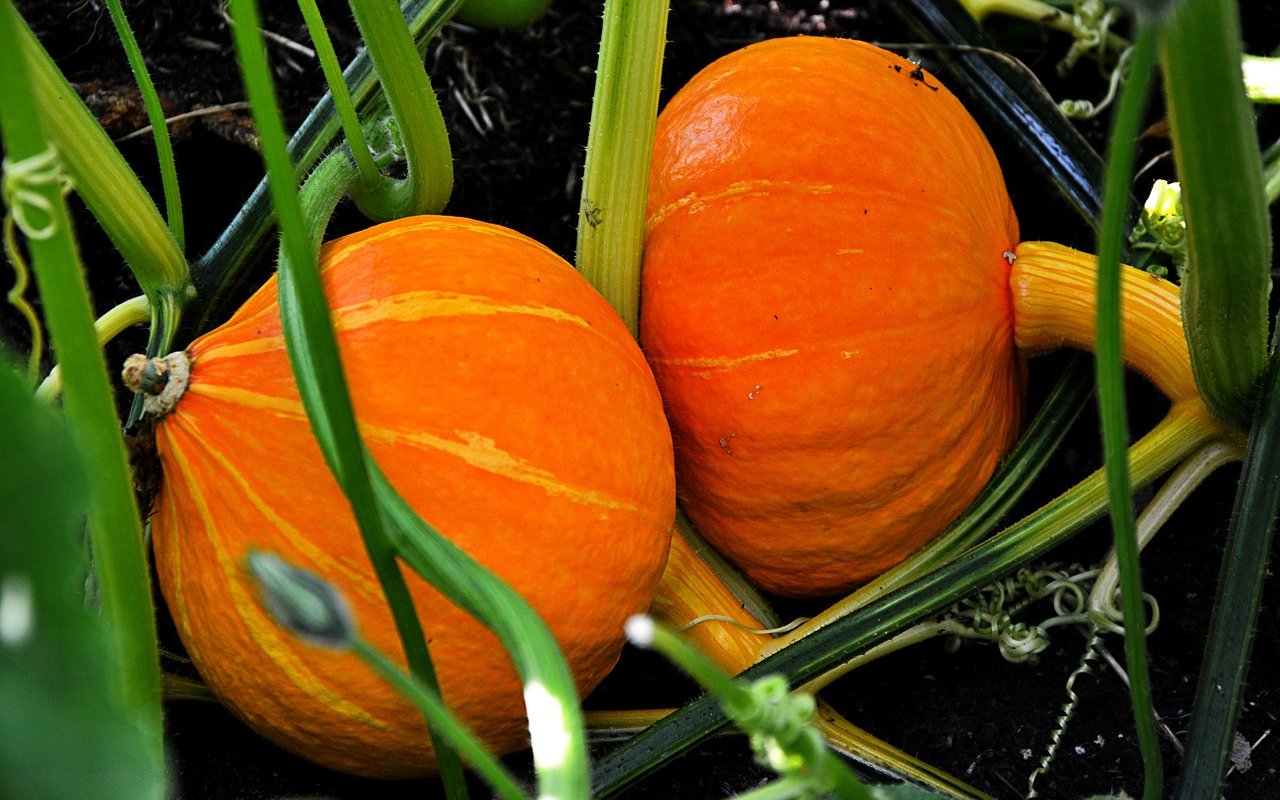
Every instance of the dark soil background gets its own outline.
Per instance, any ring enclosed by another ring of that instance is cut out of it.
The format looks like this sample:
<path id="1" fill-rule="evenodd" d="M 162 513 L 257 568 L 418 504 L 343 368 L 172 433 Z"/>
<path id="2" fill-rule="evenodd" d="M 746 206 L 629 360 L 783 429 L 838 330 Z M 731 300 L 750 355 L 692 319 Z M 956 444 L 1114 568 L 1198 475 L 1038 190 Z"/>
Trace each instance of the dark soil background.
<path id="1" fill-rule="evenodd" d="M 452 24 L 429 52 L 427 64 L 453 136 L 457 187 L 449 211 L 511 226 L 571 259 L 601 13 L 598 0 L 556 0 L 545 18 L 526 30 L 494 33 Z M 952 655 L 936 641 L 884 659 L 841 681 L 825 693 L 852 721 L 915 756 L 944 768 L 998 798 L 1020 797 L 1056 723 L 1067 677 L 1084 653 L 1084 637 L 1057 628 L 1053 645 L 1034 665 L 1009 665 L 992 647 L 969 646 Z M 192 257 L 204 252 L 263 174 L 236 72 L 227 25 L 217 3 L 202 0 L 124 3 L 170 114 L 203 112 L 174 126 Z M 1146 587 L 1161 603 L 1162 623 L 1150 641 L 1156 707 L 1176 737 L 1184 737 L 1238 469 L 1215 476 L 1186 504 L 1143 558 Z M 316 768 L 269 745 L 214 704 L 188 701 L 168 705 L 176 797 L 213 800 L 311 795 L 340 798 L 434 797 L 440 793 L 431 782 L 389 784 L 356 780 Z M 910 43 L 913 39 L 886 3 L 815 0 L 692 0 L 675 4 L 670 21 L 665 97 L 711 59 L 760 38 L 800 33 L 854 37 L 888 43 Z M 130 135 L 147 123 L 104 5 L 92 0 L 17 3 L 23 14 L 145 180 L 159 192 L 150 137 Z M 1126 687 L 1115 670 L 1102 662 L 1075 685 L 1081 702 L 1052 771 L 1037 784 L 1043 797 L 1074 798 L 1109 792 L 1141 792 L 1141 771 Z M 1275 581 L 1269 582 L 1239 732 L 1254 747 L 1250 766 L 1232 773 L 1224 795 L 1232 800 L 1280 797 L 1280 735 L 1270 736 L 1280 714 L 1280 668 Z M 767 778 L 739 736 L 714 740 L 630 792 L 632 797 L 715 798 L 754 787 Z M 1066 81 L 1054 77 L 1053 66 L 1067 48 L 1066 37 L 1000 22 L 992 30 L 1009 52 L 1035 70 L 1055 97 L 1100 97 L 1106 88 L 1095 67 L 1083 63 Z M 1016 154 L 1000 153 L 1026 238 L 1051 238 L 1088 249 L 1087 229 L 1032 177 Z M 596 706 L 674 705 L 693 695 L 693 688 L 658 659 L 632 652 L 592 701 Z M 1062 490 L 1098 464 L 1097 421 L 1088 409 L 1022 511 Z M 324 88 L 316 61 L 280 40 L 270 46 L 289 123 L 296 125 Z M 98 307 L 104 309 L 137 292 L 128 274 L 93 222 L 84 214 L 79 227 Z M 1280 45 L 1280 7 L 1270 1 L 1242 3 L 1249 51 L 1266 54 Z M 267 30 L 306 45 L 306 31 L 291 3 L 264 2 Z M 1134 434 L 1150 426 L 1165 408 L 1150 386 L 1132 381 Z M 1069 545 L 1060 559 L 1093 562 L 1105 552 L 1110 532 L 1096 525 Z M 343 3 L 321 2 L 344 61 L 356 45 L 354 27 Z M 1048 389 L 1063 359 L 1051 356 L 1032 365 L 1032 402 Z M 26 334 L 7 307 L 2 307 L 0 331 L 16 348 L 26 347 Z M 114 361 L 145 343 L 140 330 L 109 350 Z M 1166 770 L 1171 782 L 1181 766 L 1175 741 L 1165 742 Z M 1168 150 L 1167 140 L 1145 139 L 1139 164 Z M 1261 113 L 1268 143 L 1280 134 L 1276 110 Z M 361 226 L 357 215 L 340 212 L 335 233 Z M 1080 126 L 1100 147 L 1105 121 Z M 1123 643 L 1111 636 L 1105 646 L 1122 663 Z M 1166 155 L 1154 169 L 1166 177 L 1172 168 Z M 256 278 L 271 271 L 264 257 Z"/>

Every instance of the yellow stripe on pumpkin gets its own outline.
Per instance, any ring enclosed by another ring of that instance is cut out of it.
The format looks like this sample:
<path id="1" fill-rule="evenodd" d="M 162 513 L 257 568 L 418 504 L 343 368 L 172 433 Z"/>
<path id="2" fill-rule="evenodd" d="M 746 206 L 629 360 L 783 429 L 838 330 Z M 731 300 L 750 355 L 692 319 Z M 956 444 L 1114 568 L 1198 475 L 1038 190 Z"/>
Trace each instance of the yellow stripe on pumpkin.
<path id="1" fill-rule="evenodd" d="M 370 234 L 367 230 L 355 236 L 350 244 L 344 244 L 344 239 L 337 240 L 322 253 L 326 265 L 331 266 L 346 257 L 351 251 L 366 249 L 377 243 L 426 230 L 439 231 L 464 231 L 470 236 L 481 236 L 506 239 L 519 242 L 526 247 L 533 246 L 552 254 L 550 249 L 512 230 L 495 226 L 478 224 L 463 218 L 447 218 L 431 217 L 412 223 L 393 223 L 385 225 L 380 233 Z"/>
<path id="2" fill-rule="evenodd" d="M 253 487 L 224 452 L 215 448 L 212 444 L 213 437 L 206 436 L 190 418 L 179 418 L 178 422 L 220 467 L 219 477 L 232 483 L 241 496 L 271 524 L 301 554 L 315 564 L 318 570 L 328 575 L 340 575 L 345 589 L 357 591 L 364 599 L 377 605 L 381 603 L 383 596 L 380 588 L 365 571 L 340 559 L 335 558 L 282 517 Z M 212 525 L 211 520 L 206 520 L 206 525 Z"/>
<path id="3" fill-rule="evenodd" d="M 430 290 L 422 290 L 397 294 L 335 309 L 333 315 L 336 330 L 340 332 L 359 330 L 373 323 L 386 322 L 411 323 L 436 318 L 511 314 L 524 315 L 568 323 L 591 329 L 591 325 L 586 319 L 559 309 L 539 304 L 509 304 L 482 296 Z M 247 341 L 214 346 L 200 352 L 200 362 L 258 354 L 284 349 L 285 345 L 283 335 L 276 335 Z"/>
<path id="4" fill-rule="evenodd" d="M 704 377 L 709 377 L 710 371 L 729 371 L 745 364 L 768 360 L 793 356 L 799 353 L 799 349 L 777 349 L 736 357 L 716 357 L 712 356 L 704 357 L 658 358 L 652 359 L 653 363 L 665 366 L 703 368 L 708 370 Z"/>
<path id="5" fill-rule="evenodd" d="M 575 503 L 625 511 L 637 511 L 636 507 L 600 491 L 573 486 L 560 480 L 552 473 L 527 462 L 498 447 L 494 440 L 472 431 L 455 430 L 458 441 L 425 432 L 362 424 L 361 433 L 371 440 L 389 444 L 402 443 L 451 455 L 478 469 L 519 482 L 543 488 L 550 495 L 563 497 Z M 270 411 L 279 415 L 301 419 L 305 418 L 305 411 L 299 399 L 281 398 L 243 389 L 194 383 L 188 391 L 216 400 L 246 407 Z"/>
<path id="6" fill-rule="evenodd" d="M 650 232 L 666 218 L 683 209 L 692 207 L 696 210 L 703 206 L 723 200 L 731 200 L 751 196 L 768 196 L 776 189 L 797 193 L 821 196 L 835 192 L 835 187 L 829 183 L 808 183 L 762 179 L 738 181 L 717 192 L 705 194 L 691 193 L 660 208 L 653 213 L 646 222 L 646 232 Z"/>
<path id="7" fill-rule="evenodd" d="M 245 571 L 237 560 L 227 551 L 204 497 L 200 492 L 187 457 L 181 448 L 171 448 L 170 455 L 174 458 L 193 499 L 197 513 L 203 524 L 209 541 L 213 546 L 216 558 L 223 572 L 234 610 L 253 638 L 270 656 L 271 660 L 298 689 L 351 719 L 382 729 L 393 727 L 342 696 L 342 694 L 326 685 L 322 678 L 313 673 L 293 650 L 294 641 L 281 631 L 243 587 Z M 199 656 L 192 654 L 199 667 Z"/>

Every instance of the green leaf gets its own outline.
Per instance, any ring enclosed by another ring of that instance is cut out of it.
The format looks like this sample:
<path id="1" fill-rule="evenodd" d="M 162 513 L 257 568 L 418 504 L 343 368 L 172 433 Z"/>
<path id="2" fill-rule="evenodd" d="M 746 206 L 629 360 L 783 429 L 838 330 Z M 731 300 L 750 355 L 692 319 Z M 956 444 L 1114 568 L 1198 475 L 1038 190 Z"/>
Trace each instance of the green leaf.
<path id="1" fill-rule="evenodd" d="M 6 364 L 0 370 L 0 487 L 0 625 L 0 797 L 37 797 L 48 800 L 90 798 L 130 800 L 161 796 L 162 774 L 149 754 L 150 738 L 145 722 L 131 717 L 113 699 L 112 643 L 103 620 L 85 608 L 82 592 L 87 571 L 85 549 L 80 538 L 88 495 L 87 469 L 64 421 L 55 412 L 31 399 L 20 376 Z"/>

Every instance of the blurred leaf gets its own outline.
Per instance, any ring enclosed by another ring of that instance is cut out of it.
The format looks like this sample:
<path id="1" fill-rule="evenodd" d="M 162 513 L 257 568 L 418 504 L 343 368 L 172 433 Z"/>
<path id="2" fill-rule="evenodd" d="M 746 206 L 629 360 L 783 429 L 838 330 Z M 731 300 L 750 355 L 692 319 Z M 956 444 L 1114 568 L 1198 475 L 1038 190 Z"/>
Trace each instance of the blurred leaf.
<path id="1" fill-rule="evenodd" d="M 87 506 L 88 483 L 86 470 L 65 423 L 55 412 L 31 399 L 18 372 L 0 365 L 0 495 L 0 625 L 0 798 L 131 800 L 159 796 L 162 776 L 150 769 L 149 736 L 144 726 L 129 717 L 111 699 L 111 645 L 103 620 L 85 608 L 82 593 L 86 572 L 85 549 L 77 538 Z"/>

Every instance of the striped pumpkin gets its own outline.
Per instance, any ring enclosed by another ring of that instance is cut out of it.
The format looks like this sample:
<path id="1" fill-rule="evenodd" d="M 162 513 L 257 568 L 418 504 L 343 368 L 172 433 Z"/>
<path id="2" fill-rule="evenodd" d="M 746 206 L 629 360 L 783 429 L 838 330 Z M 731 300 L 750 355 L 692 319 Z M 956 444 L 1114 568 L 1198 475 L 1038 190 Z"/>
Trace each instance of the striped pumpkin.
<path id="1" fill-rule="evenodd" d="M 671 100 L 659 119 L 650 186 L 641 309 L 641 338 L 668 406 L 677 452 L 681 499 L 700 531 L 758 584 L 778 594 L 804 596 L 840 593 L 889 568 L 935 535 L 972 501 L 1016 436 L 1021 410 L 1021 360 L 1014 348 L 1009 259 L 1018 241 L 1018 226 L 991 148 L 965 108 L 931 74 L 886 51 L 856 41 L 799 37 L 767 41 L 733 53 L 706 68 Z"/>
<path id="2" fill-rule="evenodd" d="M 361 431 L 374 457 L 410 503 L 444 534 L 512 585 L 539 611 L 559 639 L 584 694 L 607 673 L 621 650 L 623 620 L 647 607 L 665 562 L 674 510 L 672 447 L 657 389 L 645 360 L 618 317 L 579 274 L 546 248 L 510 230 L 458 218 L 420 217 L 384 224 L 328 244 L 321 265 Z M 382 650 L 401 655 L 397 637 L 346 502 L 314 442 L 287 362 L 273 278 L 225 324 L 190 345 L 191 373 L 185 395 L 157 425 L 156 441 L 165 476 L 151 525 L 160 584 L 182 640 L 202 677 L 225 704 L 269 740 L 327 766 L 361 775 L 394 778 L 428 774 L 434 763 L 420 715 L 352 656 L 310 647 L 277 628 L 259 605 L 243 560 L 250 548 L 271 551 L 338 584 L 350 601 L 361 634 Z M 504 651 L 492 635 L 415 576 L 409 578 L 447 702 L 492 748 L 511 752 L 526 741 L 520 685 Z"/>

